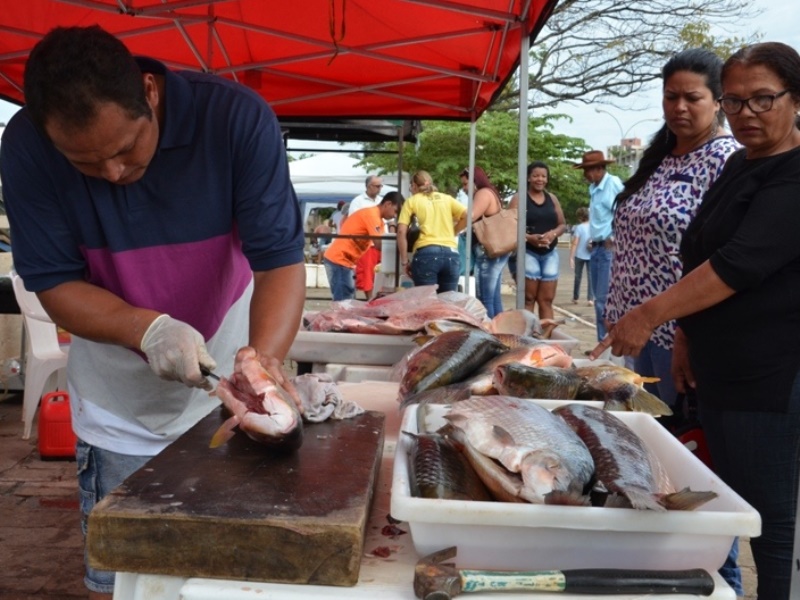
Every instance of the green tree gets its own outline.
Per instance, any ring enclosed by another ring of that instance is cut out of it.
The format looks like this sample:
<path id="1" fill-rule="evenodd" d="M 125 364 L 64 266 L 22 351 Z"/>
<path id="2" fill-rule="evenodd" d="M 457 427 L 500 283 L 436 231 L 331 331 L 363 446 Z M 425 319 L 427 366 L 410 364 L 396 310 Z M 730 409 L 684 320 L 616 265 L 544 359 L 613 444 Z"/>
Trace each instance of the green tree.
<path id="1" fill-rule="evenodd" d="M 529 119 L 528 147 L 528 161 L 540 160 L 548 164 L 551 174 L 549 189 L 561 200 L 568 221 L 574 220 L 575 208 L 588 203 L 588 195 L 581 171 L 572 168 L 572 164 L 577 161 L 588 148 L 584 140 L 554 133 L 555 122 L 566 117 L 562 115 L 546 115 Z M 460 186 L 459 174 L 468 164 L 470 123 L 443 121 L 430 121 L 425 123 L 417 144 L 405 143 L 403 147 L 403 169 L 411 173 L 420 170 L 428 170 L 438 188 L 454 195 Z M 517 166 L 519 135 L 519 118 L 514 112 L 487 112 L 478 120 L 476 128 L 476 164 L 484 169 L 503 197 L 513 194 L 517 187 Z M 398 150 L 398 143 L 365 143 L 365 155 L 360 164 L 371 172 L 377 172 L 383 175 L 395 172 L 397 167 L 396 154 L 370 153 L 370 150 Z"/>

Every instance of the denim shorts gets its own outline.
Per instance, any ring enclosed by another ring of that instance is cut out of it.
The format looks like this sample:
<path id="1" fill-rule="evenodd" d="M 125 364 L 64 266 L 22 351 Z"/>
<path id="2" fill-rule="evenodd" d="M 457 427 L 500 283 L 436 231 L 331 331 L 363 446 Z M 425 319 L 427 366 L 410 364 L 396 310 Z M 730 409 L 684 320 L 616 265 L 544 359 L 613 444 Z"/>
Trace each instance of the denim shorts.
<path id="1" fill-rule="evenodd" d="M 557 281 L 559 274 L 559 257 L 557 247 L 545 254 L 539 254 L 526 249 L 525 258 L 525 275 L 526 279 L 546 281 Z"/>
<path id="2" fill-rule="evenodd" d="M 76 457 L 81 515 L 81 527 L 85 539 L 88 529 L 88 516 L 93 507 L 108 493 L 123 482 L 126 478 L 144 465 L 152 457 L 124 455 L 92 446 L 81 440 L 77 440 Z M 86 571 L 84 582 L 88 590 L 99 593 L 113 593 L 114 587 L 115 572 L 98 570 L 89 566 L 87 553 L 85 549 L 84 556 Z"/>

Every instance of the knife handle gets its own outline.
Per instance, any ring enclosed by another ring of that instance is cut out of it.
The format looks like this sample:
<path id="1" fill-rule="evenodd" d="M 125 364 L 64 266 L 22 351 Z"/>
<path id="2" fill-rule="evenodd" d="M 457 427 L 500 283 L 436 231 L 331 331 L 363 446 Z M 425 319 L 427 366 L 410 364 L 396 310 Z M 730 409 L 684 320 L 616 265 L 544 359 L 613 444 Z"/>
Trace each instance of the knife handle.
<path id="1" fill-rule="evenodd" d="M 565 578 L 565 591 L 569 593 L 590 593 L 600 595 L 627 594 L 691 594 L 709 596 L 714 592 L 715 586 L 712 576 L 705 569 L 673 570 L 638 570 L 616 569 L 577 569 L 562 571 Z"/>

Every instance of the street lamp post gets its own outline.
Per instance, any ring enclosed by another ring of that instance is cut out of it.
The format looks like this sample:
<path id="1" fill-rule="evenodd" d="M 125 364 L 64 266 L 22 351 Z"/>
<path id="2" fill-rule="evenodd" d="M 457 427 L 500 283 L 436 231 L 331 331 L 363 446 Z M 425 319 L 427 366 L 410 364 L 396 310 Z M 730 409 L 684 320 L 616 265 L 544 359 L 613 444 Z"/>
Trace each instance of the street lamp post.
<path id="1" fill-rule="evenodd" d="M 634 123 L 625 130 L 623 128 L 619 120 L 610 112 L 599 108 L 595 108 L 595 112 L 599 113 L 603 113 L 611 117 L 617 125 L 619 130 L 620 136 L 617 146 L 617 163 L 622 165 L 623 151 L 622 142 L 633 129 L 637 125 L 646 122 L 660 121 L 660 119 L 654 118 L 650 118 L 642 119 Z"/>

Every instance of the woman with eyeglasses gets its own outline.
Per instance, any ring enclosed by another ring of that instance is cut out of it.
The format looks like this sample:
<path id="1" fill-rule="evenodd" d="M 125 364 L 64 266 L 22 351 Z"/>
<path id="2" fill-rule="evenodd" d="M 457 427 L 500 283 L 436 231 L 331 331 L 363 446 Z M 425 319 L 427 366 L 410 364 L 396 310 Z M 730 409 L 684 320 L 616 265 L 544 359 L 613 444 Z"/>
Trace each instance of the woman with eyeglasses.
<path id="1" fill-rule="evenodd" d="M 723 66 L 720 108 L 726 113 L 733 135 L 745 147 L 731 156 L 722 173 L 706 194 L 680 245 L 685 274 L 677 284 L 622 316 L 591 354 L 595 357 L 610 345 L 614 354 L 637 355 L 659 324 L 677 318 L 679 326 L 675 340 L 672 374 L 680 391 L 688 385 L 696 390 L 701 418 L 715 470 L 725 482 L 760 513 L 763 533 L 750 541 L 758 577 L 758 598 L 780 600 L 790 598 L 798 478 L 800 474 L 800 234 L 800 131 L 797 116 L 800 106 L 800 55 L 786 44 L 771 42 L 747 46 L 730 57 Z"/>

